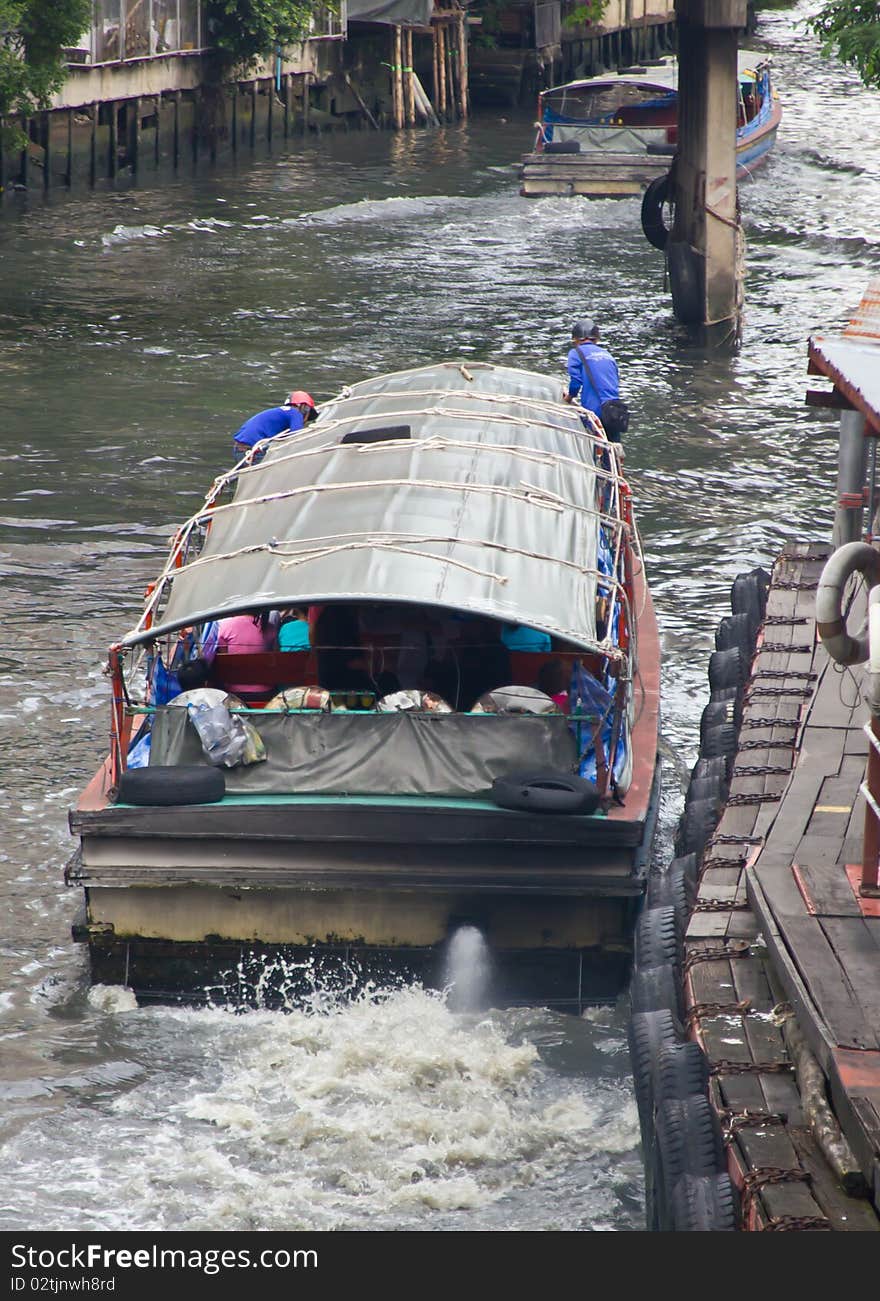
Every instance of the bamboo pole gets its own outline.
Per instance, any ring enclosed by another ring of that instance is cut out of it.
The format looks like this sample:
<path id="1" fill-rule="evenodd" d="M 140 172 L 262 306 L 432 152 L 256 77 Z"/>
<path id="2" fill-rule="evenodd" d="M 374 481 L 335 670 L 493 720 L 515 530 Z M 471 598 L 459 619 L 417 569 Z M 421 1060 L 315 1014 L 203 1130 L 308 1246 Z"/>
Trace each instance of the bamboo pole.
<path id="1" fill-rule="evenodd" d="M 415 126 L 415 95 L 413 81 L 413 37 L 412 28 L 408 27 L 404 33 L 405 63 L 406 70 L 404 83 L 406 95 L 406 117 L 408 126 Z"/>
<path id="2" fill-rule="evenodd" d="M 440 85 L 438 108 L 443 119 L 447 119 L 447 78 L 446 55 L 446 41 L 445 24 L 439 23 L 437 27 L 438 49 L 438 58 Z"/>
<path id="3" fill-rule="evenodd" d="M 403 61 L 403 51 L 402 30 L 400 25 L 395 25 L 394 30 L 395 35 L 394 50 L 395 108 L 395 129 L 402 129 L 404 122 L 404 105 L 402 67 Z"/>
<path id="4" fill-rule="evenodd" d="M 458 17 L 458 60 L 460 111 L 462 119 L 467 119 L 469 106 L 467 41 L 468 35 L 465 11 L 461 10 Z"/>

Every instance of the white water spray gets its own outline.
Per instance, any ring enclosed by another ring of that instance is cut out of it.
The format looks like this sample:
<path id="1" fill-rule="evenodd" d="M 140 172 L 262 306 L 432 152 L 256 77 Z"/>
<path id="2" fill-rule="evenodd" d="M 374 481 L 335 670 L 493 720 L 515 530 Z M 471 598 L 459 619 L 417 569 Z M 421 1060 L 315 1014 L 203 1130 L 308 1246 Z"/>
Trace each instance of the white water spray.
<path id="1" fill-rule="evenodd" d="M 465 1012 L 481 1010 L 487 1003 L 491 965 L 488 946 L 481 931 L 476 926 L 466 925 L 458 928 L 450 940 L 447 954 L 445 984 L 448 990 L 447 1005 L 452 1011 Z"/>

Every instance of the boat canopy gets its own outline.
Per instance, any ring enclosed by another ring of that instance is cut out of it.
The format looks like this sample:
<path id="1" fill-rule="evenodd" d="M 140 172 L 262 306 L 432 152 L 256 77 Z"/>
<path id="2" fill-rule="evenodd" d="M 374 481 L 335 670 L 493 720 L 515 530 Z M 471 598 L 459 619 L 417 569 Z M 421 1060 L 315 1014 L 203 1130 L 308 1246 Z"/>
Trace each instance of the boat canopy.
<path id="1" fill-rule="evenodd" d="M 561 380 L 489 364 L 452 362 L 389 374 L 357 384 L 323 407 L 317 421 L 296 433 L 280 435 L 265 444 L 265 459 L 219 478 L 205 508 L 184 527 L 140 624 L 121 643 L 132 646 L 181 627 L 248 610 L 330 602 L 393 602 L 433 606 L 532 626 L 586 649 L 609 649 L 597 641 L 596 604 L 601 526 L 606 555 L 620 537 L 620 520 L 600 514 L 599 499 L 616 500 L 613 482 L 603 495 L 597 482 L 595 439 L 586 433 L 578 411 L 561 401 Z M 234 499 L 222 503 L 218 489 L 235 477 Z M 199 555 L 186 545 L 208 529 Z M 611 479 L 616 475 L 616 459 L 609 455 Z M 605 591 L 616 583 L 602 574 Z"/>
<path id="2" fill-rule="evenodd" d="M 645 65 L 642 71 L 627 71 L 619 73 L 606 73 L 585 79 L 574 80 L 542 91 L 540 97 L 542 101 L 561 92 L 592 91 L 619 86 L 634 86 L 664 94 L 678 89 L 680 64 L 675 56 L 652 65 Z M 758 66 L 769 62 L 768 56 L 757 51 L 739 50 L 737 59 L 738 77 L 741 81 L 756 79 Z"/>

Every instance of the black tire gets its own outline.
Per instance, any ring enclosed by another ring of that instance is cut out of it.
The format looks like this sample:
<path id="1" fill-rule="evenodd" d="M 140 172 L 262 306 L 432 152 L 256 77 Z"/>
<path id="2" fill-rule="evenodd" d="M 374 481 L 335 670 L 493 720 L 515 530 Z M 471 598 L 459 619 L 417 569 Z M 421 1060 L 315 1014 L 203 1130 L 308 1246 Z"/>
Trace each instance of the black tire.
<path id="1" fill-rule="evenodd" d="M 685 855 L 678 856 L 672 859 L 669 865 L 669 871 L 671 872 L 679 867 L 695 887 L 698 879 L 699 872 L 698 871 L 699 867 L 698 856 L 692 852 Z"/>
<path id="2" fill-rule="evenodd" d="M 738 575 L 734 580 L 731 590 L 731 609 L 734 614 L 745 613 L 753 619 L 756 629 L 763 620 L 766 608 L 767 596 L 770 584 L 770 575 L 759 566 L 751 571 Z"/>
<path id="3" fill-rule="evenodd" d="M 673 861 L 665 871 L 653 874 L 649 877 L 646 902 L 650 910 L 669 907 L 674 909 L 680 932 L 684 934 L 696 896 L 696 884 L 694 876 L 687 871 L 684 858 Z"/>
<path id="4" fill-rule="evenodd" d="M 655 1107 L 652 1161 L 656 1204 L 651 1217 L 661 1232 L 671 1230 L 673 1225 L 672 1196 L 677 1185 L 684 1176 L 714 1176 L 724 1171 L 724 1151 L 719 1122 L 707 1097 L 696 1095 L 682 1099 L 669 1099 Z"/>
<path id="5" fill-rule="evenodd" d="M 549 154 L 575 154 L 581 151 L 580 142 L 572 140 L 552 142 L 545 143 L 543 152 Z"/>
<path id="6" fill-rule="evenodd" d="M 688 787 L 685 798 L 685 807 L 698 800 L 715 800 L 719 805 L 723 805 L 725 797 L 726 777 L 711 776 L 691 780 Z"/>
<path id="7" fill-rule="evenodd" d="M 633 1016 L 643 1013 L 667 1011 L 680 1023 L 681 1017 L 681 993 L 676 972 L 670 965 L 663 965 L 649 968 L 640 968 L 634 971 L 630 987 L 631 1012 Z"/>
<path id="8" fill-rule="evenodd" d="M 710 691 L 722 690 L 728 688 L 741 688 L 747 680 L 750 664 L 745 654 L 737 645 L 724 650 L 717 650 L 709 656 L 708 675 Z"/>
<path id="9" fill-rule="evenodd" d="M 677 1232 L 706 1231 L 737 1231 L 736 1195 L 727 1172 L 703 1176 L 684 1175 L 678 1182 L 671 1194 L 671 1230 Z"/>
<path id="10" fill-rule="evenodd" d="M 600 801 L 598 789 L 593 782 L 572 774 L 543 770 L 515 773 L 494 780 L 490 792 L 490 799 L 500 807 L 522 811 L 548 813 L 592 814 L 598 808 Z"/>
<path id="11" fill-rule="evenodd" d="M 696 800 L 687 805 L 678 826 L 674 843 L 676 855 L 701 854 L 706 842 L 714 830 L 719 820 L 723 804 L 716 799 L 709 800 Z"/>
<path id="12" fill-rule="evenodd" d="M 634 1012 L 628 1024 L 628 1037 L 634 1086 L 639 1113 L 643 1147 L 646 1157 L 650 1154 L 653 1137 L 653 1086 L 654 1064 L 663 1048 L 682 1041 L 682 1029 L 676 1017 L 669 1008 Z"/>
<path id="13" fill-rule="evenodd" d="M 634 936 L 634 964 L 637 971 L 663 965 L 669 965 L 677 971 L 680 967 L 682 947 L 682 930 L 673 906 L 667 905 L 661 907 L 644 909 L 639 917 Z"/>
<path id="14" fill-rule="evenodd" d="M 670 232 L 663 219 L 663 208 L 670 192 L 670 178 L 668 173 L 651 181 L 643 195 L 641 207 L 641 224 L 646 238 L 652 246 L 662 251 L 666 249 Z"/>
<path id="15" fill-rule="evenodd" d="M 738 647 L 743 653 L 750 655 L 754 649 L 757 626 L 750 614 L 745 612 L 728 615 L 721 619 L 715 634 L 715 642 L 716 650 L 720 651 Z"/>
<path id="16" fill-rule="evenodd" d="M 727 764 L 728 775 L 733 767 L 732 762 L 738 747 L 738 728 L 734 722 L 727 722 L 708 727 L 704 730 L 701 725 L 701 741 L 700 746 L 701 756 L 706 758 L 719 757 L 724 757 Z"/>
<path id="17" fill-rule="evenodd" d="M 728 700 L 710 700 L 704 708 L 700 722 L 700 747 L 702 755 L 707 732 L 728 724 L 736 730 L 737 722 L 737 703 L 735 698 Z"/>
<path id="18" fill-rule="evenodd" d="M 655 1108 L 659 1107 L 670 1099 L 684 1099 L 695 1096 L 707 1097 L 709 1077 L 709 1063 L 705 1053 L 697 1042 L 689 1041 L 665 1044 L 655 1056 L 652 1080 L 652 1089 Z"/>
<path id="19" fill-rule="evenodd" d="M 727 704 L 731 705 L 732 720 L 737 729 L 741 726 L 743 714 L 744 696 L 743 686 L 732 686 L 719 689 L 713 689 L 710 693 L 709 704 Z"/>
<path id="20" fill-rule="evenodd" d="M 723 755 L 714 757 L 699 757 L 691 770 L 691 781 L 694 781 L 716 776 L 723 782 L 727 780 L 727 760 Z"/>
<path id="21" fill-rule="evenodd" d="M 218 768 L 198 765 L 176 766 L 155 766 L 128 770 L 121 774 L 118 786 L 117 803 L 145 806 L 165 806 L 216 803 L 225 797 L 225 777 Z"/>

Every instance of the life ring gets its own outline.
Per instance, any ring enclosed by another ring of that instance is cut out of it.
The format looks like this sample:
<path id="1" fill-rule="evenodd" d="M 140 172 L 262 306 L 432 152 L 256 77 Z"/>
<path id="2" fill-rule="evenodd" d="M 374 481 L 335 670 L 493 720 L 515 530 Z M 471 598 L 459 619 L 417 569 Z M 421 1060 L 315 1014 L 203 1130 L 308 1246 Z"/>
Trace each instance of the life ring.
<path id="1" fill-rule="evenodd" d="M 654 247 L 662 251 L 666 248 L 669 239 L 670 231 L 663 221 L 663 208 L 668 198 L 670 186 L 670 174 L 666 174 L 655 178 L 648 186 L 643 196 L 641 207 L 641 223 L 646 238 Z"/>
<path id="2" fill-rule="evenodd" d="M 869 655 L 867 622 L 855 637 L 847 631 L 843 608 L 843 593 L 848 580 L 856 573 L 861 575 L 870 590 L 880 585 L 880 553 L 866 543 L 852 542 L 844 545 L 832 554 L 826 563 L 819 581 L 816 598 L 817 632 L 829 656 L 839 664 L 850 665 L 866 662 Z"/>

